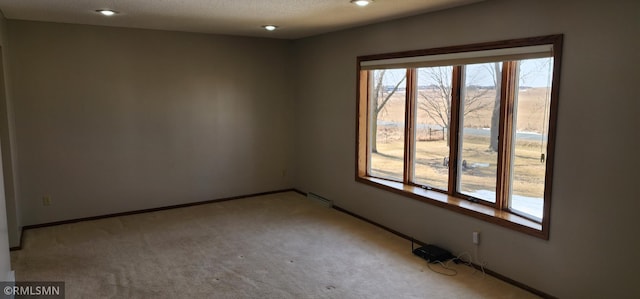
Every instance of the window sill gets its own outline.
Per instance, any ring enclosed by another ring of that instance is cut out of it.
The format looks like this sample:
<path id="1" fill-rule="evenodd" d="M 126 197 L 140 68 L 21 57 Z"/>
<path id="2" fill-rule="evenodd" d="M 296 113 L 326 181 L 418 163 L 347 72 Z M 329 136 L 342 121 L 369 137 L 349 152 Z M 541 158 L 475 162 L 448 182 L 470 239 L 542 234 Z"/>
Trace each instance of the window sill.
<path id="1" fill-rule="evenodd" d="M 389 191 L 427 203 L 476 218 L 543 239 L 548 239 L 548 233 L 544 231 L 541 224 L 509 212 L 495 209 L 491 207 L 451 196 L 442 193 L 400 183 L 372 177 L 356 177 L 356 181 Z"/>

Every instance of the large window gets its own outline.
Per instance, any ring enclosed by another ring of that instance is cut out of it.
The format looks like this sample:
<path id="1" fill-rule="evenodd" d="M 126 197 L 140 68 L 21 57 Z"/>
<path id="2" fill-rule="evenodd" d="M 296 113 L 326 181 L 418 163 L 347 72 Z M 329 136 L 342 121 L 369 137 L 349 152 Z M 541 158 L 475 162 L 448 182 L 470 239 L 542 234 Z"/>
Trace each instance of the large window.
<path id="1" fill-rule="evenodd" d="M 357 180 L 543 238 L 548 238 L 554 135 L 558 89 L 562 35 L 551 36 L 406 52 L 358 57 L 358 107 Z"/>

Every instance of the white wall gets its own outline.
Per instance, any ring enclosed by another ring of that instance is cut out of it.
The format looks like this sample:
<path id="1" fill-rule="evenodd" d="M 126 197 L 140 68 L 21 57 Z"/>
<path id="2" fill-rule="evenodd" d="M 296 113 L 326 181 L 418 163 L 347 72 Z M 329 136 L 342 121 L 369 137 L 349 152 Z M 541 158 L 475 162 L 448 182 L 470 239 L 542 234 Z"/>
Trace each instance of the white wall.
<path id="1" fill-rule="evenodd" d="M 471 231 L 481 231 L 483 240 L 478 251 L 490 269 L 552 295 L 564 298 L 627 298 L 640 296 L 640 271 L 638 234 L 640 203 L 637 193 L 639 129 L 638 70 L 640 63 L 640 1 L 553 1 L 497 0 L 300 40 L 294 43 L 296 58 L 296 156 L 297 174 L 295 186 L 301 190 L 314 192 L 333 200 L 340 206 L 389 227 L 427 242 L 438 244 L 455 252 L 472 251 Z M 543 240 L 355 182 L 356 56 L 363 55 L 511 39 L 565 33 L 560 92 L 550 240 Z"/>
<path id="2" fill-rule="evenodd" d="M 292 123 L 291 93 L 289 89 L 288 41 L 250 38 L 8 20 L 11 49 L 11 74 L 20 175 L 20 193 L 22 224 L 27 225 L 171 205 L 274 190 L 292 187 L 291 175 Z M 44 206 L 41 200 L 46 194 L 52 197 L 52 205 Z"/>

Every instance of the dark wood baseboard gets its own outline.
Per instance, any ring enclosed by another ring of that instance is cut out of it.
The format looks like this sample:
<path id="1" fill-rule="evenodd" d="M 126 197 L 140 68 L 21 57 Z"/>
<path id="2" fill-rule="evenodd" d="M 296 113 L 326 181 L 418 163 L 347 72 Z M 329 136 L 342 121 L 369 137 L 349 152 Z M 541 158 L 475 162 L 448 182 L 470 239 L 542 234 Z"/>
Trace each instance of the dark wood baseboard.
<path id="1" fill-rule="evenodd" d="M 385 226 L 366 218 L 354 213 L 350 211 L 334 205 L 333 207 L 334 209 L 366 222 L 381 228 L 394 234 L 408 240 L 412 240 L 417 243 L 423 246 L 427 245 L 426 244 L 398 231 L 397 231 Z"/>
<path id="2" fill-rule="evenodd" d="M 555 299 L 558 298 L 551 295 L 536 289 L 491 270 L 472 263 L 471 265 L 475 268 L 483 271 L 487 274 L 504 281 L 510 284 L 520 288 L 543 298 Z M 336 210 L 344 213 L 381 228 L 407 240 L 414 242 L 423 246 L 427 244 L 427 243 L 417 240 L 412 237 L 402 233 L 366 218 L 343 208 L 334 205 L 333 208 Z"/>
<path id="3" fill-rule="evenodd" d="M 293 189 L 291 190 L 301 195 L 305 196 L 309 195 L 307 193 L 302 191 L 298 189 L 294 189 L 296 188 Z"/>
<path id="4" fill-rule="evenodd" d="M 23 226 L 20 231 L 21 231 L 19 238 L 19 244 L 18 246 L 10 247 L 9 249 L 10 251 L 14 251 L 21 250 L 22 248 L 23 237 L 22 237 L 24 233 L 25 228 Z"/>
<path id="5" fill-rule="evenodd" d="M 479 270 L 484 270 L 484 272 L 492 276 L 518 287 L 543 298 L 548 299 L 557 299 L 557 297 L 551 295 L 541 291 L 522 283 L 517 281 L 498 273 L 486 268 L 483 268 L 476 264 L 471 263 L 473 267 Z"/>
<path id="6" fill-rule="evenodd" d="M 21 231 L 20 240 L 20 246 L 10 247 L 10 251 L 22 250 L 22 241 L 25 230 L 60 225 L 108 218 L 146 213 L 172 209 L 201 205 L 206 204 L 226 201 L 258 196 L 280 193 L 287 192 L 294 192 L 302 194 L 306 196 L 306 194 L 298 190 L 292 188 L 290 189 L 286 189 L 271 191 L 235 196 L 203 201 L 181 204 L 161 207 L 116 213 L 95 216 L 72 219 L 39 224 L 23 226 Z"/>
<path id="7" fill-rule="evenodd" d="M 287 189 L 264 192 L 236 196 L 196 202 L 155 208 L 138 210 L 118 213 L 109 214 L 66 220 L 40 224 L 23 226 L 21 231 L 20 240 L 20 245 L 10 248 L 11 251 L 22 250 L 22 241 L 25 230 L 53 226 L 101 219 L 122 216 L 132 215 L 172 209 L 194 206 L 239 199 L 257 196 L 288 192 L 294 192 L 307 197 L 307 193 L 293 187 L 292 189 Z M 414 242 L 423 246 L 428 243 L 417 240 L 412 237 L 373 221 L 343 208 L 334 205 L 333 209 L 341 212 L 386 230 L 400 237 Z M 557 298 L 555 297 L 514 280 L 484 267 L 484 272 L 499 279 L 544 298 Z M 480 265 L 472 264 L 476 269 L 481 270 Z"/>

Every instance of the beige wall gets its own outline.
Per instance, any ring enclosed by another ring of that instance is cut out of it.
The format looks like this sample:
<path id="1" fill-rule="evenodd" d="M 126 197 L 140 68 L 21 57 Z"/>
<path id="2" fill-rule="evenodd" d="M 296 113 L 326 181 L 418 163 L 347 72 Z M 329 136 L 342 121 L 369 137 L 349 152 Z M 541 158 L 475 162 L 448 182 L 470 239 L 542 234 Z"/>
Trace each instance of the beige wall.
<path id="1" fill-rule="evenodd" d="M 10 244 L 9 240 L 12 232 L 16 234 L 18 230 L 11 225 L 15 225 L 15 212 L 15 206 L 5 195 L 5 189 L 13 187 L 9 183 L 8 187 L 3 172 L 7 169 L 5 163 L 5 151 L 6 145 L 5 134 L 8 130 L 6 120 L 7 111 L 6 106 L 8 95 L 6 85 L 4 67 L 7 53 L 6 48 L 7 44 L 6 39 L 6 20 L 0 12 L 0 103 L 0 142 L 2 146 L 0 152 L 3 158 L 0 164 L 0 182 L 4 181 L 6 183 L 0 184 L 0 207 L 7 207 L 5 208 L 0 208 L 0 281 L 10 281 L 14 279 L 11 270 L 9 250 Z M 10 212 L 14 219 L 8 219 Z"/>
<path id="2" fill-rule="evenodd" d="M 627 298 L 640 295 L 638 252 L 640 248 L 637 214 L 640 210 L 636 181 L 640 167 L 638 157 L 639 111 L 637 86 L 640 61 L 640 1 L 534 1 L 496 0 L 435 13 L 295 41 L 297 104 L 296 164 L 298 168 L 295 186 L 301 190 L 313 192 L 333 200 L 340 206 L 406 234 L 427 242 L 438 244 L 457 253 L 472 252 L 471 231 L 482 231 L 479 253 L 490 269 L 550 294 L 564 298 Z M 356 56 L 362 55 L 519 38 L 560 33 L 565 34 L 560 96 L 550 240 L 546 241 L 354 182 Z"/>
<path id="3" fill-rule="evenodd" d="M 600 5 L 594 1 L 553 1 L 495 0 L 469 6 L 290 42 L 276 40 L 19 21 L 8 21 L 10 98 L 7 121 L 15 113 L 15 150 L 10 156 L 17 174 L 16 207 L 7 211 L 17 224 L 25 225 L 191 202 L 235 195 L 294 187 L 330 198 L 343 207 L 423 241 L 439 244 L 457 253 L 472 252 L 471 231 L 483 232 L 479 253 L 490 269 L 553 295 L 565 298 L 622 298 L 640 294 L 637 254 L 640 250 L 635 213 L 640 210 L 633 179 L 638 177 L 638 100 L 634 87 L 638 82 L 640 13 L 637 1 L 615 1 Z M 517 38 L 560 33 L 565 35 L 550 239 L 545 241 L 354 182 L 356 56 L 361 55 Z M 40 201 L 43 195 L 52 195 L 53 204 L 45 208 Z M 5 234 L 0 226 L 0 249 Z"/>
<path id="4" fill-rule="evenodd" d="M 3 56 L 2 58 L 4 83 L 2 93 L 2 97 L 0 97 L 0 139 L 2 154 L 2 158 L 6 204 L 10 246 L 14 247 L 20 245 L 21 228 L 19 210 L 19 197 L 18 182 L 17 151 L 15 139 L 15 130 L 13 102 L 11 95 L 11 86 L 9 68 L 10 47 L 8 45 L 8 37 L 6 21 L 2 16 L 2 26 L 0 30 L 2 45 Z"/>
<path id="5" fill-rule="evenodd" d="M 17 143 L 19 154 L 22 225 L 29 225 L 76 218 L 186 203 L 293 187 L 291 177 L 292 122 L 291 93 L 288 87 L 288 41 L 48 23 L 9 20 L 11 64 Z M 41 198 L 46 195 L 52 196 L 52 205 L 43 207 Z"/>

